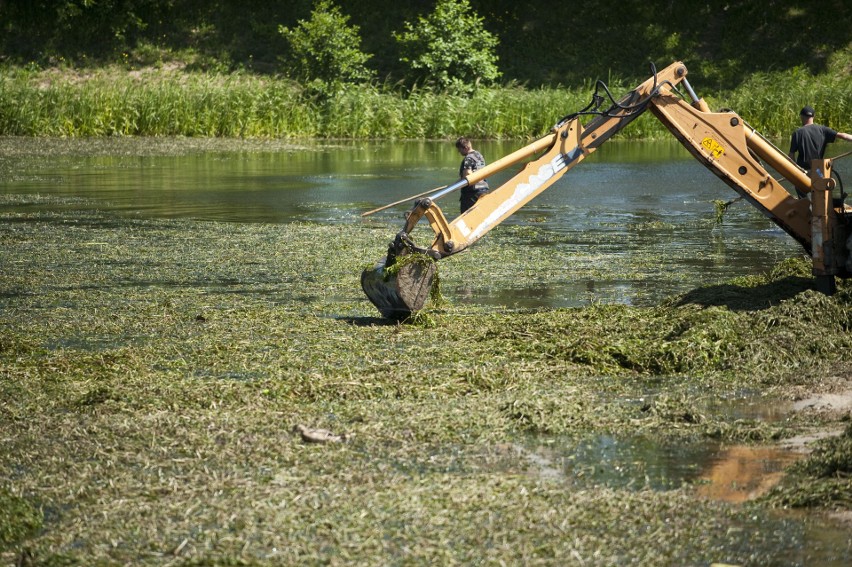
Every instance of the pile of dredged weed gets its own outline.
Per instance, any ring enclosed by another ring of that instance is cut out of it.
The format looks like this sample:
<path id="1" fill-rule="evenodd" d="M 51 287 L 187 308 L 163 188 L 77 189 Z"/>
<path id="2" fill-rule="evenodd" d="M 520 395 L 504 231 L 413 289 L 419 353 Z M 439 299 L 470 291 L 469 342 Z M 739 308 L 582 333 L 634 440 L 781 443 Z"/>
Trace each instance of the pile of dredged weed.
<path id="1" fill-rule="evenodd" d="M 817 442 L 812 453 L 805 459 L 798 462 L 790 468 L 788 478 L 767 496 L 767 500 L 773 505 L 783 507 L 835 507 L 852 508 L 852 423 L 849 423 L 841 435 L 823 439 Z"/>
<path id="2" fill-rule="evenodd" d="M 765 276 L 741 278 L 730 283 L 698 289 L 654 307 L 638 308 L 622 305 L 595 305 L 584 308 L 536 312 L 517 317 L 510 326 L 490 326 L 484 337 L 529 358 L 541 358 L 573 363 L 594 374 L 705 375 L 716 373 L 748 374 L 766 383 L 806 368 L 810 372 L 842 362 L 852 346 L 852 286 L 841 282 L 838 294 L 827 296 L 815 291 L 811 279 L 802 275 L 806 262 L 795 259 L 782 264 Z"/>

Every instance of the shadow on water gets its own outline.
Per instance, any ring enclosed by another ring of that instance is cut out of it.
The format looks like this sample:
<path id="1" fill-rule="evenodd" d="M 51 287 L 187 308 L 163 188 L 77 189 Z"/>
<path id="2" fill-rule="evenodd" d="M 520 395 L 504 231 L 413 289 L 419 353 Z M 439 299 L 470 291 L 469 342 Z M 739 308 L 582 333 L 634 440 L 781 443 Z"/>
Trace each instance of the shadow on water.
<path id="1" fill-rule="evenodd" d="M 345 317 L 336 317 L 336 319 L 358 327 L 383 326 L 396 326 L 400 324 L 399 321 L 376 316 L 374 317 L 353 317 L 347 316 Z"/>
<path id="2" fill-rule="evenodd" d="M 677 305 L 697 304 L 705 307 L 716 306 L 723 306 L 736 311 L 751 311 L 768 308 L 780 302 L 791 298 L 804 291 L 815 288 L 813 279 L 797 276 L 791 276 L 769 283 L 752 287 L 745 287 L 729 284 L 714 285 L 695 289 L 687 293 L 678 301 Z"/>

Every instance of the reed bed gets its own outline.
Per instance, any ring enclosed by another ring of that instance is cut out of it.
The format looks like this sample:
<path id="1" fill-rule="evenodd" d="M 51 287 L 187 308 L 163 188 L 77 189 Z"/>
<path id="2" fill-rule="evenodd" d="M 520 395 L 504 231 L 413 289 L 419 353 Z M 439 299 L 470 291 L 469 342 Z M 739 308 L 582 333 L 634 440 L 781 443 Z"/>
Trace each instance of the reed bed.
<path id="1" fill-rule="evenodd" d="M 788 133 L 799 124 L 798 113 L 803 105 L 812 105 L 817 111 L 816 122 L 828 125 L 839 131 L 849 132 L 852 127 L 852 77 L 849 73 L 825 74 L 817 80 L 810 74 L 800 69 L 794 69 L 784 73 L 762 73 L 753 76 L 738 89 L 728 94 L 722 105 L 734 109 L 754 126 L 765 134 L 776 135 Z"/>
<path id="2" fill-rule="evenodd" d="M 0 76 L 0 135 L 51 136 L 151 136 L 400 139 L 444 139 L 463 133 L 479 139 L 520 139 L 541 136 L 561 117 L 587 106 L 594 88 L 591 83 L 577 87 L 528 89 L 518 85 L 480 89 L 469 97 L 423 89 L 406 90 L 390 85 L 348 86 L 332 94 L 319 95 L 290 80 L 237 73 L 229 75 L 160 70 L 140 72 L 108 70 L 85 75 L 73 72 L 33 72 L 9 70 Z M 820 120 L 846 132 L 852 127 L 849 110 L 852 106 L 852 80 L 845 74 L 815 78 L 796 70 L 782 74 L 760 74 L 731 93 L 702 93 L 715 109 L 731 107 L 769 137 L 786 136 L 797 125 L 797 110 L 806 103 L 819 108 Z M 620 135 L 631 138 L 660 138 L 670 136 L 663 126 L 651 116 L 643 116 Z M 609 85 L 615 96 L 632 88 L 631 83 Z"/>

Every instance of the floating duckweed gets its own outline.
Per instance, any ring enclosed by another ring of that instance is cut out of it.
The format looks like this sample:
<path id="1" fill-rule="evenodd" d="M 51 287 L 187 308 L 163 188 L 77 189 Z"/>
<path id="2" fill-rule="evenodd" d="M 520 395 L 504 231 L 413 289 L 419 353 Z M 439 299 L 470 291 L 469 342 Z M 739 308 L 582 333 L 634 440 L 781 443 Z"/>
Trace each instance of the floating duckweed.
<path id="1" fill-rule="evenodd" d="M 4 487 L 0 485 L 0 509 L 2 513 L 0 517 L 0 551 L 34 533 L 42 526 L 43 519 L 40 511 L 25 499 L 13 494 Z"/>
<path id="2" fill-rule="evenodd" d="M 380 320 L 359 287 L 358 274 L 383 240 L 371 229 L 310 224 L 264 225 L 144 220 L 61 212 L 22 214 L 0 225 L 4 262 L 0 300 L 0 474 L 0 510 L 21 510 L 19 517 L 0 514 L 0 561 L 13 565 L 26 549 L 39 563 L 152 564 L 284 564 L 457 563 L 562 564 L 567 556 L 586 564 L 687 564 L 710 556 L 745 565 L 776 563 L 812 554 L 798 525 L 777 519 L 766 505 L 738 508 L 698 498 L 690 485 L 657 492 L 639 481 L 626 487 L 575 486 L 551 466 L 547 477 L 510 452 L 519 439 L 534 437 L 546 445 L 555 434 L 575 439 L 627 435 L 688 442 L 746 441 L 756 443 L 831 422 L 822 416 L 771 427 L 738 418 L 710 403 L 748 391 L 767 405 L 794 386 L 809 387 L 846 370 L 851 343 L 848 282 L 833 298 L 817 295 L 787 267 L 746 287 L 724 281 L 651 306 L 593 304 L 587 307 L 523 310 L 454 302 L 425 324 L 397 325 Z M 443 263 L 445 281 L 527 277 L 524 259 L 511 233 L 480 243 L 475 258 Z M 347 435 L 348 443 L 306 446 L 291 430 L 295 422 Z M 547 283 L 560 276 L 546 252 L 526 251 L 535 278 Z M 630 270 L 614 262 L 577 270 Z M 509 464 L 504 470 L 492 467 L 496 454 Z"/>

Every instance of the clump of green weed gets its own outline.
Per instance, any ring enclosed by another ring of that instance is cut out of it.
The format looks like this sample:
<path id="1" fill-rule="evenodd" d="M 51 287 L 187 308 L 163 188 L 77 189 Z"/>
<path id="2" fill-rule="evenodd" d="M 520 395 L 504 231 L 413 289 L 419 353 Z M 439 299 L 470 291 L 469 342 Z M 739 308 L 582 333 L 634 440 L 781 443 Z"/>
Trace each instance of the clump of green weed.
<path id="1" fill-rule="evenodd" d="M 534 433 L 557 433 L 569 430 L 576 419 L 584 414 L 581 403 L 560 399 L 535 397 L 531 399 L 518 398 L 504 403 L 500 408 L 501 414 L 519 430 Z"/>
<path id="2" fill-rule="evenodd" d="M 29 502 L 19 496 L 13 494 L 5 488 L 0 487 L 0 508 L 3 512 L 0 516 L 0 548 L 14 544 L 33 533 L 41 527 L 43 518 L 41 512 Z"/>
<path id="3" fill-rule="evenodd" d="M 740 419 L 732 421 L 717 420 L 703 424 L 702 431 L 704 436 L 729 442 L 746 443 L 755 443 L 776 441 L 784 436 L 786 431 L 784 427 L 762 421 L 750 419 Z"/>
<path id="4" fill-rule="evenodd" d="M 653 402 L 643 407 L 643 410 L 663 421 L 675 424 L 699 424 L 706 420 L 705 416 L 701 414 L 687 398 L 683 396 L 673 396 L 662 394 L 656 398 Z"/>
<path id="5" fill-rule="evenodd" d="M 842 435 L 822 440 L 809 457 L 796 465 L 802 473 L 815 478 L 843 478 L 852 479 L 852 422 L 846 426 Z"/>
<path id="6" fill-rule="evenodd" d="M 433 328 L 437 326 L 435 319 L 428 313 L 422 310 L 413 313 L 403 321 L 406 323 L 423 328 Z"/>
<path id="7" fill-rule="evenodd" d="M 711 201 L 714 205 L 715 215 L 715 222 L 717 225 L 721 225 L 723 220 L 724 215 L 729 207 L 734 203 L 741 199 L 741 197 L 738 197 L 729 201 L 715 200 Z"/>
<path id="8" fill-rule="evenodd" d="M 386 280 L 393 276 L 398 275 L 402 268 L 414 264 L 420 265 L 427 268 L 436 262 L 432 257 L 425 254 L 417 253 L 409 253 L 396 256 L 393 263 L 385 268 L 384 276 Z"/>
<path id="9" fill-rule="evenodd" d="M 405 267 L 414 264 L 422 266 L 425 271 L 437 262 L 431 257 L 425 254 L 417 253 L 409 253 L 397 257 L 392 265 L 385 268 L 383 277 L 386 282 L 392 277 L 396 276 Z M 447 303 L 441 291 L 440 277 L 436 266 L 430 290 L 430 301 L 434 307 L 441 307 Z M 416 317 L 410 320 L 416 323 L 423 323 L 424 319 L 417 319 Z"/>
<path id="10" fill-rule="evenodd" d="M 808 457 L 795 463 L 789 470 L 789 478 L 784 484 L 773 491 L 767 496 L 767 500 L 775 506 L 792 507 L 852 507 L 852 423 L 849 423 L 841 435 L 823 439 L 817 442 L 813 451 Z"/>

